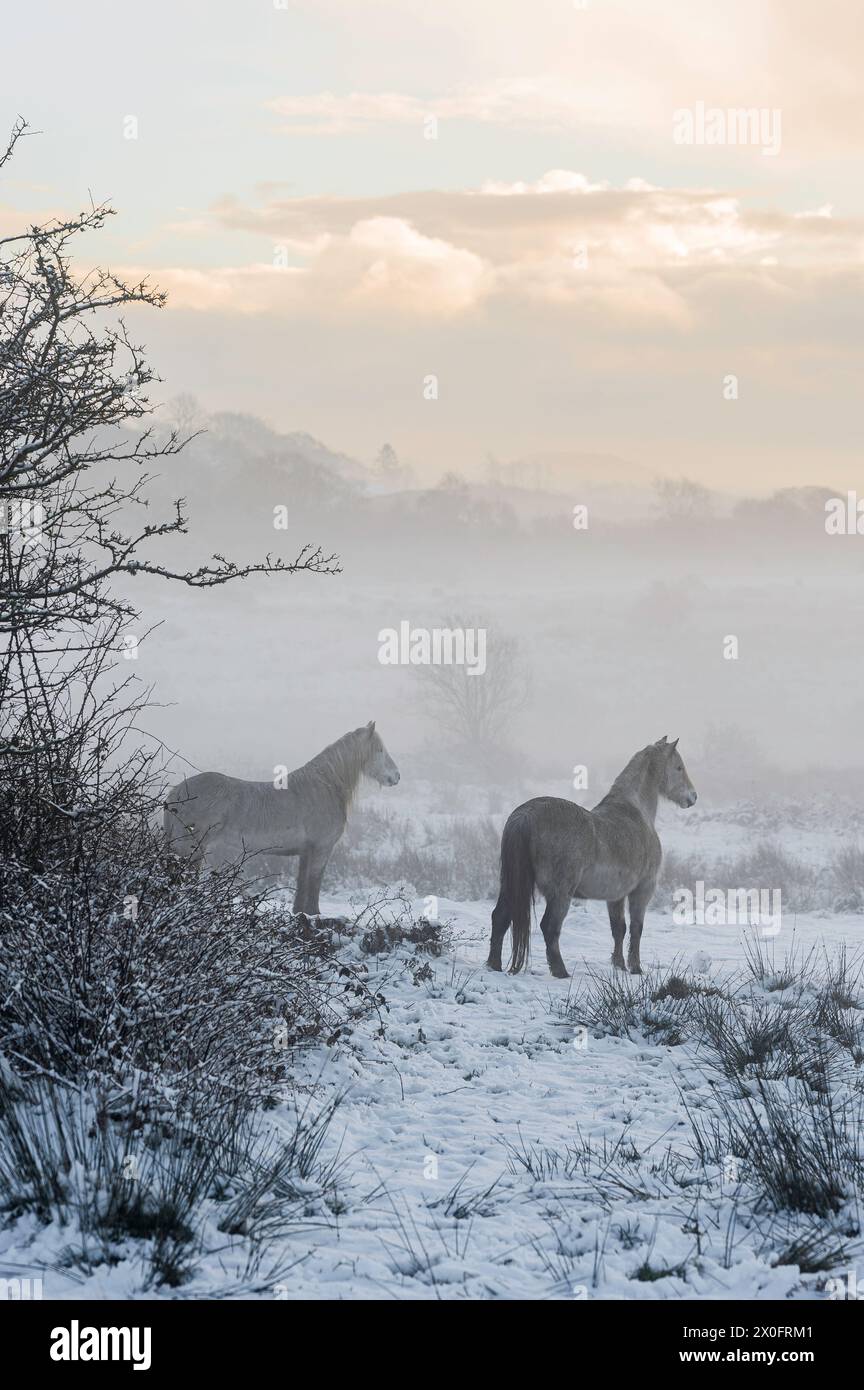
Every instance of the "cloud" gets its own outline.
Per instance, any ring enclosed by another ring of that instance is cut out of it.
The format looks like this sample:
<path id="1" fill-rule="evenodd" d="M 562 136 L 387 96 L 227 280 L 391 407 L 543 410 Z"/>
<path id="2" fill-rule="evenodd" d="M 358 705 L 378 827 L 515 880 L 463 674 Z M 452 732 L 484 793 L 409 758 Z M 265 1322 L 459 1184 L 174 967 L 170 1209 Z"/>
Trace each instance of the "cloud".
<path id="1" fill-rule="evenodd" d="M 584 8 L 566 0 L 476 0 L 364 0 L 363 12 L 374 40 L 350 54 L 355 90 L 276 98 L 270 105 L 288 131 L 332 135 L 421 121 L 425 115 L 515 128 L 562 129 L 601 124 L 629 134 L 635 142 L 671 138 L 672 111 L 700 100 L 721 107 L 782 107 L 785 147 L 792 158 L 821 151 L 835 158 L 860 146 L 860 73 L 864 55 L 864 34 L 857 5 L 845 0 L 745 0 L 688 0 L 687 6 L 646 4 L 641 0 L 589 0 Z M 295 0 L 335 33 L 357 19 L 357 0 Z"/>
<path id="2" fill-rule="evenodd" d="M 329 91 L 305 96 L 280 97 L 267 103 L 267 108 L 280 117 L 279 129 L 286 134 L 339 135 L 360 130 L 366 130 L 379 123 L 420 124 L 427 112 L 422 103 L 415 97 L 393 93 L 356 93 L 340 97 Z"/>
<path id="3" fill-rule="evenodd" d="M 543 76 L 502 78 L 483 84 L 467 85 L 450 94 L 427 99 L 401 92 L 354 92 L 342 96 L 329 91 L 305 95 L 281 96 L 265 104 L 279 119 L 278 129 L 285 135 L 307 134 L 329 136 L 366 132 L 378 125 L 422 125 L 430 116 L 442 121 L 468 121 L 512 127 L 529 126 L 544 130 L 571 128 L 587 117 L 585 96 L 568 81 Z"/>
<path id="4" fill-rule="evenodd" d="M 481 189 L 481 193 L 502 196 L 523 195 L 533 193 L 566 192 L 571 193 L 587 193 L 608 191 L 610 184 L 606 181 L 592 183 L 584 174 L 560 169 L 550 171 L 532 184 L 519 181 L 513 183 L 490 181 L 485 182 Z M 649 185 L 641 184 L 644 189 Z M 631 184 L 636 185 L 635 179 Z"/>
<path id="5" fill-rule="evenodd" d="M 422 234 L 402 218 L 382 216 L 357 222 L 352 228 L 345 248 L 331 245 L 328 249 L 335 253 L 337 275 L 351 269 L 339 252 L 345 249 L 356 255 L 356 282 L 352 292 L 357 298 L 367 301 L 382 298 L 404 308 L 415 308 L 422 312 L 447 313 L 470 307 L 487 291 L 488 269 L 486 263 L 471 251 L 455 247 L 444 240 Z"/>
<path id="6" fill-rule="evenodd" d="M 770 249 L 787 264 L 824 263 L 826 257 L 860 263 L 864 225 L 860 220 L 791 214 L 776 210 L 749 209 L 738 195 L 715 189 L 661 188 L 634 177 L 618 190 L 573 171 L 555 169 L 533 182 L 487 183 L 475 190 L 430 190 L 369 197 L 303 197 L 272 199 L 256 206 L 226 198 L 211 210 L 222 227 L 283 241 L 305 252 L 336 238 L 347 238 L 357 223 L 384 218 L 406 222 L 421 234 L 468 250 L 495 265 L 548 257 L 581 242 L 588 243 L 599 263 L 617 261 L 622 268 L 679 263 L 682 258 L 711 265 L 728 258 L 756 258 Z"/>
<path id="7" fill-rule="evenodd" d="M 437 317 L 458 313 L 476 304 L 487 290 L 488 267 L 478 255 L 421 232 L 399 216 L 360 217 L 343 233 L 321 233 L 289 237 L 273 246 L 272 260 L 244 266 L 207 268 L 169 267 L 153 273 L 174 308 L 270 315 L 301 309 L 330 316 L 374 312 L 378 309 Z M 307 266 L 289 265 L 285 252 L 306 255 Z M 131 277 L 139 276 L 141 267 L 126 267 L 123 273 Z"/>
<path id="8" fill-rule="evenodd" d="M 864 229 L 859 221 L 833 217 L 748 208 L 737 195 L 714 189 L 662 189 L 637 178 L 616 189 L 574 171 L 554 169 L 532 182 L 488 183 L 475 190 L 408 192 L 376 197 L 272 197 L 257 205 L 224 198 L 209 214 L 222 234 L 238 233 L 261 240 L 262 254 L 254 265 L 218 268 L 180 267 L 159 270 L 158 277 L 175 307 L 214 308 L 245 314 L 277 314 L 293 309 L 339 316 L 393 312 L 419 317 L 458 317 L 496 300 L 537 302 L 596 317 L 606 311 L 615 323 L 652 318 L 683 327 L 693 324 L 703 278 L 745 277 L 751 286 L 769 286 L 779 273 L 798 276 L 801 287 L 841 272 L 861 272 Z"/>

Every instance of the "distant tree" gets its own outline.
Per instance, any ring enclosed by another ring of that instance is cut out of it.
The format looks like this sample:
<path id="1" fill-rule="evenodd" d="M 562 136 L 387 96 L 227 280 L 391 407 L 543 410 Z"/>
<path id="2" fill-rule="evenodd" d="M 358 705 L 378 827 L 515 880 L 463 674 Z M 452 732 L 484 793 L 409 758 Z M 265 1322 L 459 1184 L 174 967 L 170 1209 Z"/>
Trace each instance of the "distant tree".
<path id="1" fill-rule="evenodd" d="M 295 451 L 285 456 L 278 456 L 267 459 L 268 476 L 274 483 L 278 480 L 280 487 L 284 479 L 291 502 L 301 511 L 317 511 L 350 503 L 359 494 L 357 485 L 329 468 Z"/>
<path id="2" fill-rule="evenodd" d="M 439 491 L 446 492 L 463 492 L 467 491 L 467 484 L 464 478 L 459 474 L 453 470 L 448 470 L 441 477 L 436 485 Z"/>
<path id="3" fill-rule="evenodd" d="M 659 511 L 664 518 L 676 520 L 691 519 L 708 519 L 713 515 L 714 507 L 712 493 L 703 485 L 687 477 L 671 478 L 660 477 L 655 480 L 654 489 Z"/>
<path id="4" fill-rule="evenodd" d="M 467 665 L 445 664 L 420 668 L 421 689 L 418 703 L 422 711 L 443 736 L 449 749 L 459 752 L 470 761 L 487 768 L 499 765 L 508 748 L 516 717 L 527 705 L 531 689 L 530 672 L 517 639 L 500 633 L 480 619 L 455 614 L 443 624 L 450 630 L 483 629 L 486 633 L 486 670 L 481 674 L 470 674 Z"/>
<path id="5" fill-rule="evenodd" d="M 385 443 L 378 452 L 375 462 L 375 471 L 382 480 L 396 482 L 401 477 L 402 469 L 398 456 L 393 448 L 389 443 Z"/>
<path id="6" fill-rule="evenodd" d="M 375 458 L 373 469 L 374 475 L 379 482 L 392 491 L 413 487 L 414 483 L 414 472 L 411 466 L 402 461 L 391 444 L 385 442 L 379 450 Z"/>
<path id="7" fill-rule="evenodd" d="M 171 399 L 167 404 L 165 411 L 165 416 L 179 435 L 186 436 L 202 428 L 205 416 L 195 396 L 188 393 L 181 393 Z"/>

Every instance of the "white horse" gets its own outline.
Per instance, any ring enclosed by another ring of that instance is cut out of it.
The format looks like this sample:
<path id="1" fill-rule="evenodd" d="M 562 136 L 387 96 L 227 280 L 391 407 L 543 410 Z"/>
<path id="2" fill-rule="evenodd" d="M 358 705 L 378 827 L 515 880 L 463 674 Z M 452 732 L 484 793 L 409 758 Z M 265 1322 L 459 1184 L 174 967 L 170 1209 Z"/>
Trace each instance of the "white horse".
<path id="1" fill-rule="evenodd" d="M 365 774 L 383 785 L 396 785 L 401 777 L 372 722 L 348 733 L 285 778 L 283 783 L 249 781 L 209 771 L 185 779 L 170 792 L 164 804 L 164 832 L 167 845 L 176 853 L 200 863 L 225 863 L 243 854 L 262 853 L 268 856 L 300 856 L 294 911 L 318 914 L 322 876 L 334 847 L 345 829 L 348 812 L 361 776 Z"/>

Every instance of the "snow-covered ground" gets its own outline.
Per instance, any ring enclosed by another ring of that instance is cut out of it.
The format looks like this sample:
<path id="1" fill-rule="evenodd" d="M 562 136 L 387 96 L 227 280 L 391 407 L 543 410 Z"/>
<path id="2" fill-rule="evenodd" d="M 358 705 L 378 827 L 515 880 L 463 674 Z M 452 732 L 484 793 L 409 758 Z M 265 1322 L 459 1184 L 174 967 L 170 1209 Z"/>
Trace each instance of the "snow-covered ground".
<path id="1" fill-rule="evenodd" d="M 535 930 L 530 970 L 518 978 L 485 970 L 490 903 L 439 902 L 440 918 L 453 920 L 454 947 L 414 977 L 427 958 L 386 955 L 371 960 L 388 1005 L 384 1037 L 375 1018 L 360 1024 L 345 1046 L 305 1053 L 301 1067 L 318 1103 L 346 1091 L 327 1140 L 344 1157 L 342 1211 L 327 1224 L 298 1230 L 278 1256 L 298 1261 L 280 1280 L 274 1295 L 285 1299 L 580 1298 L 625 1299 L 824 1298 L 825 1274 L 802 1275 L 795 1264 L 775 1265 L 786 1227 L 779 1217 L 753 1211 L 728 1175 L 694 1166 L 688 1112 L 710 1104 L 717 1077 L 690 1044 L 669 1047 L 638 1038 L 580 1035 L 559 1011 L 590 971 L 609 971 L 610 932 L 603 903 L 573 906 L 560 943 L 573 980 L 554 981 L 546 970 L 541 938 Z M 744 963 L 744 930 L 737 927 L 684 927 L 652 911 L 643 938 L 643 965 L 703 966 L 718 981 Z M 779 962 L 794 943 L 801 951 L 858 944 L 861 917 L 801 917 L 770 944 Z M 123 1264 L 85 1277 L 52 1271 L 46 1297 L 134 1297 L 136 1275 Z M 59 1234 L 25 1225 L 0 1237 L 0 1275 L 55 1259 Z M 231 1281 L 230 1257 L 210 1256 L 181 1297 L 207 1296 Z M 567 1170 L 567 1157 L 589 1142 L 594 1157 Z M 324 901 L 325 913 L 350 910 L 345 900 Z M 514 1154 L 530 1155 L 530 1173 Z"/>
<path id="2" fill-rule="evenodd" d="M 528 974 L 516 978 L 484 969 L 490 904 L 439 903 L 440 914 L 454 919 L 455 951 L 432 963 L 433 979 L 416 985 L 406 970 L 383 986 L 390 1008 L 384 1041 L 370 1022 L 332 1062 L 315 1053 L 306 1060 L 310 1078 L 320 1076 L 325 1092 L 350 1088 L 336 1121 L 350 1164 L 357 1199 L 332 1230 L 306 1242 L 310 1256 L 284 1279 L 284 1297 L 399 1298 L 792 1298 L 823 1297 L 824 1276 L 802 1276 L 796 1266 L 773 1267 L 781 1223 L 733 1211 L 735 1182 L 696 1183 L 691 1174 L 673 1175 L 667 1152 L 691 1159 L 691 1129 L 680 1093 L 698 1110 L 715 1082 L 690 1046 L 671 1047 L 607 1036 L 582 1041 L 556 1011 L 592 968 L 609 969 L 610 935 L 604 904 L 574 906 L 562 931 L 562 951 L 574 978 L 560 982 L 549 977 L 538 933 Z M 686 967 L 698 951 L 711 957 L 708 974 L 720 979 L 743 963 L 743 935 L 738 927 L 684 927 L 652 914 L 643 937 L 643 962 L 669 965 L 678 956 Z M 537 1180 L 512 1161 L 512 1148 L 559 1154 L 582 1139 L 613 1147 L 623 1136 L 633 1163 L 610 1163 L 607 1178 L 596 1183 L 554 1172 Z M 862 918 L 800 919 L 772 944 L 778 964 L 794 943 L 801 951 L 858 944 Z M 474 1211 L 457 1217 L 446 1198 L 462 1179 L 462 1199 L 496 1185 Z M 647 1263 L 654 1272 L 681 1267 L 684 1273 L 646 1280 L 633 1277 Z"/>

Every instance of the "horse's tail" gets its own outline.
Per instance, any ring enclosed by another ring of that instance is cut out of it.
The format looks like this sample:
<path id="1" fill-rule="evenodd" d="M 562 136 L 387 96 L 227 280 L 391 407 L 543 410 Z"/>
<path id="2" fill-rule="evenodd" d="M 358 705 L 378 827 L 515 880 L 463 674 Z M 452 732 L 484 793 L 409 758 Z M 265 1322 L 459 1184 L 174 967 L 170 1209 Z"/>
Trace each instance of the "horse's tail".
<path id="1" fill-rule="evenodd" d="M 501 845 L 500 874 L 500 894 L 511 919 L 511 949 L 510 972 L 516 974 L 526 966 L 530 950 L 531 911 L 534 896 L 535 878 L 530 845 L 530 825 L 525 817 L 515 819 L 511 816 L 504 828 Z"/>

